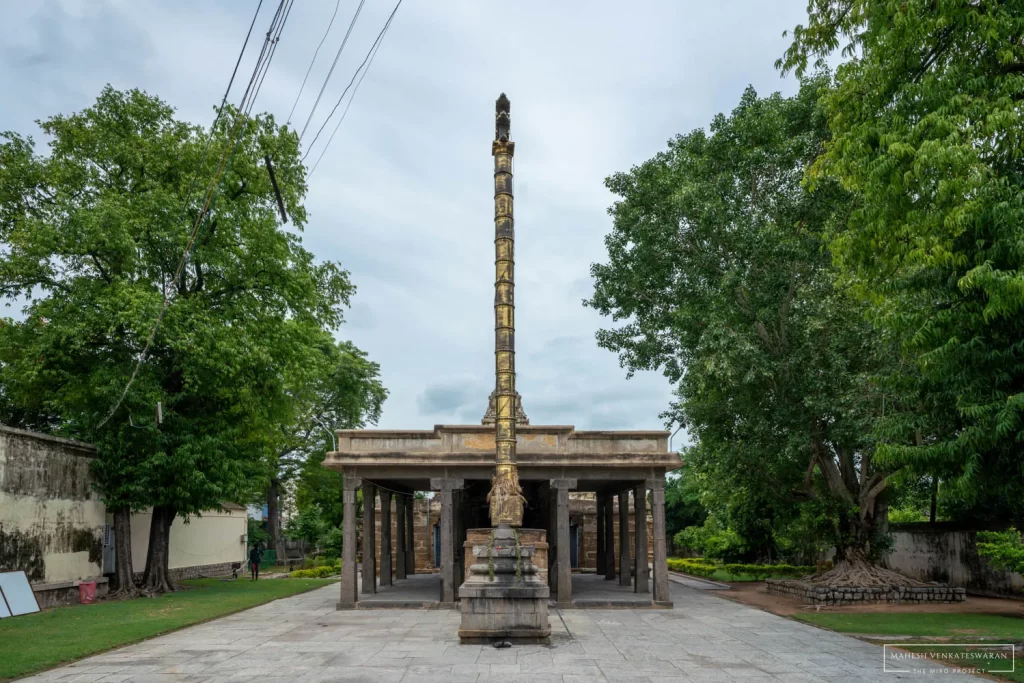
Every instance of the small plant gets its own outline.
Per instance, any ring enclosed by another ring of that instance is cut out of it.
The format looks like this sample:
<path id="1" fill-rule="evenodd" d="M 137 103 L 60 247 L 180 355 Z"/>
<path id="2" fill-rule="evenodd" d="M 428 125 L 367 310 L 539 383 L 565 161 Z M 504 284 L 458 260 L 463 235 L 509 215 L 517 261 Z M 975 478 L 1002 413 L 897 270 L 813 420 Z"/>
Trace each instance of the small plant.
<path id="1" fill-rule="evenodd" d="M 311 568 L 298 570 L 294 571 L 289 574 L 289 578 L 327 578 L 337 573 L 337 567 L 326 565 Z"/>

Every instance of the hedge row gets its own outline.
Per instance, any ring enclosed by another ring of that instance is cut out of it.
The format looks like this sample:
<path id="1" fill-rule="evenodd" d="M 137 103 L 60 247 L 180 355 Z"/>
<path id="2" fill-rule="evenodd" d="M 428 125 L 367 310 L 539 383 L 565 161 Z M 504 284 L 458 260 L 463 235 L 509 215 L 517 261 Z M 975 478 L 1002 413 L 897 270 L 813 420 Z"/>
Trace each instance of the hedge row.
<path id="1" fill-rule="evenodd" d="M 292 578 L 327 578 L 337 573 L 338 569 L 332 566 L 321 566 L 308 569 L 295 570 L 288 575 Z"/>
<path id="2" fill-rule="evenodd" d="M 788 578 L 793 577 L 801 577 L 815 572 L 816 568 L 812 566 L 805 566 L 781 564 L 773 565 L 749 564 L 716 564 L 699 558 L 685 559 L 668 559 L 668 569 L 703 577 L 711 577 L 716 571 L 720 570 L 733 575 L 749 575 L 759 580 L 770 577 Z"/>

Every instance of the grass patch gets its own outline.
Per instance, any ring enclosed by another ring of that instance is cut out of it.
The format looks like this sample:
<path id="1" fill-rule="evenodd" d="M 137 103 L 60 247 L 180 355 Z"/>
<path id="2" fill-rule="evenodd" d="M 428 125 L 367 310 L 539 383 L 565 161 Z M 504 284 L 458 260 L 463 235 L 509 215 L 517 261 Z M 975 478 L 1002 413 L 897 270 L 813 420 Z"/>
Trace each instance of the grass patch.
<path id="1" fill-rule="evenodd" d="M 942 613 L 809 613 L 796 615 L 797 619 L 840 632 L 858 634 L 896 635 L 914 637 L 937 637 L 964 638 L 966 643 L 980 638 L 993 639 L 1003 639 L 1012 642 L 1024 642 L 1024 619 L 999 615 Z"/>
<path id="2" fill-rule="evenodd" d="M 1010 616 L 977 614 L 927 613 L 809 613 L 794 616 L 799 620 L 848 634 L 868 634 L 897 636 L 909 642 L 928 642 L 940 639 L 938 643 L 928 649 L 935 652 L 963 650 L 942 647 L 941 642 L 962 644 L 977 643 L 1019 643 L 1024 641 L 1024 619 Z M 1007 668 L 1007 662 L 991 657 L 983 657 L 960 664 L 986 670 Z M 1024 683 L 1024 661 L 1017 661 L 1016 672 L 995 674 L 1005 680 Z M 918 662 L 914 667 L 929 666 Z M 916 648 L 909 651 L 920 651 Z"/>
<path id="3" fill-rule="evenodd" d="M 152 599 L 144 598 L 56 608 L 39 613 L 0 620 L 0 680 L 25 675 L 204 621 L 253 607 L 274 600 L 329 585 L 332 581 L 320 579 L 282 579 L 252 582 L 247 580 L 223 581 L 216 579 L 200 579 L 182 582 L 190 589 Z"/>

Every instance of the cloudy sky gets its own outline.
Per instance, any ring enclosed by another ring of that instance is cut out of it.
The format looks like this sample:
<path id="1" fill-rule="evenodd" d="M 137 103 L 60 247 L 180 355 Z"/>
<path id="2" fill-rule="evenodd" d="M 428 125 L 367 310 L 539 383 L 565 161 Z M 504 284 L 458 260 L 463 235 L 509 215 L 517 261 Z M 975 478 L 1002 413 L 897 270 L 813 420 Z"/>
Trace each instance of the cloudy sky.
<path id="1" fill-rule="evenodd" d="M 389 395 L 380 427 L 426 429 L 436 423 L 478 423 L 493 383 L 493 238 L 491 141 L 495 98 L 504 90 L 512 101 L 512 136 L 516 143 L 517 371 L 524 407 L 534 424 L 572 424 L 585 429 L 660 429 L 672 388 L 658 372 L 627 378 L 615 355 L 596 346 L 594 332 L 610 322 L 580 304 L 591 293 L 590 263 L 604 260 L 603 236 L 611 229 L 606 210 L 613 200 L 602 179 L 652 157 L 673 135 L 706 125 L 717 112 L 731 110 L 748 83 L 762 93 L 795 91 L 793 79 L 781 79 L 772 65 L 788 44 L 782 33 L 804 19 L 806 0 L 736 0 L 714 3 L 685 0 L 599 2 L 404 0 L 342 126 L 310 181 L 304 242 L 318 257 L 342 262 L 359 289 L 340 335 L 352 339 L 380 364 Z M 90 106 L 106 82 L 117 88 L 139 87 L 173 104 L 182 118 L 209 125 L 227 82 L 258 1 L 36 0 L 4 4 L 5 31 L 0 34 L 0 129 L 37 134 L 33 120 Z M 333 0 L 296 0 L 256 107 L 285 121 L 336 4 Z M 319 128 L 394 7 L 393 0 L 367 0 L 310 127 Z M 341 0 L 337 18 L 315 64 L 291 123 L 302 128 L 358 2 Z M 249 73 L 277 1 L 265 0 L 240 74 Z"/>

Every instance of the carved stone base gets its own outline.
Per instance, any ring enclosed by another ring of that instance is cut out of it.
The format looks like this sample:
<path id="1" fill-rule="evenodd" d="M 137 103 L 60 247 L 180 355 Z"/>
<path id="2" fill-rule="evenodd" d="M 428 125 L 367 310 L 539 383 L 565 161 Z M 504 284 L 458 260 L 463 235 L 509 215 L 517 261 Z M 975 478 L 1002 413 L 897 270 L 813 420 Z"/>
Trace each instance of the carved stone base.
<path id="1" fill-rule="evenodd" d="M 474 546 L 473 551 L 475 562 L 470 568 L 470 576 L 459 589 L 461 604 L 461 623 L 459 634 L 461 643 L 488 643 L 500 640 L 522 643 L 547 643 L 550 636 L 548 613 L 549 588 L 539 577 L 537 566 L 531 560 L 535 549 L 531 546 L 520 546 L 517 553 L 515 537 L 512 528 L 500 526 L 494 531 L 493 549 L 488 544 Z"/>

